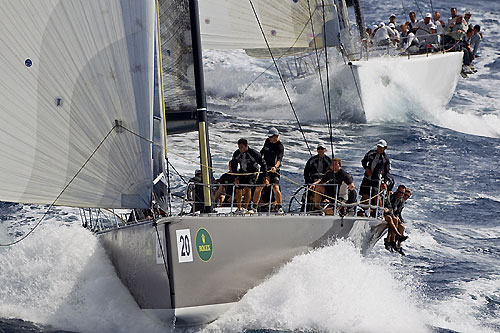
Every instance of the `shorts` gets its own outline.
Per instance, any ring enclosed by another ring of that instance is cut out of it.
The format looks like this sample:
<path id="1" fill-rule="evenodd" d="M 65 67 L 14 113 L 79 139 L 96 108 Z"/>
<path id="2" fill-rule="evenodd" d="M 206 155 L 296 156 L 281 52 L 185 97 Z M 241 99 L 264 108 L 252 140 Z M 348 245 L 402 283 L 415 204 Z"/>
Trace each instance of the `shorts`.
<path id="1" fill-rule="evenodd" d="M 371 191 L 371 195 L 372 197 L 378 194 L 379 181 L 377 180 L 369 180 L 365 178 L 363 178 L 360 188 L 359 194 L 362 195 L 367 194 L 365 195 L 370 195 L 370 191 Z"/>
<path id="2" fill-rule="evenodd" d="M 268 180 L 269 178 L 269 183 L 272 184 L 279 184 L 280 177 L 279 170 L 276 170 L 278 171 L 274 173 L 272 172 L 268 172 L 267 175 Z M 256 183 L 259 184 L 263 184 L 264 182 L 264 178 L 263 173 L 260 173 Z"/>
<path id="3" fill-rule="evenodd" d="M 236 189 L 240 189 L 248 186 L 249 185 L 255 185 L 256 183 L 256 178 L 257 178 L 255 174 L 251 174 L 253 175 L 248 175 L 238 176 L 239 182 L 239 183 L 236 187 Z"/>

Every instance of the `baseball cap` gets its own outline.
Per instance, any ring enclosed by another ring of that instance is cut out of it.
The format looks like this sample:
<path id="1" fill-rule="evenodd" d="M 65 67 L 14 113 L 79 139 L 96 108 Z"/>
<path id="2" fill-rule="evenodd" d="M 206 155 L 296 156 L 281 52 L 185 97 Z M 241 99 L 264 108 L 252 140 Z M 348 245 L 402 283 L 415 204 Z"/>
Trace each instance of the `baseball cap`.
<path id="1" fill-rule="evenodd" d="M 384 140 L 382 139 L 377 142 L 377 147 L 382 147 L 386 148 L 387 146 L 387 142 Z"/>
<path id="2" fill-rule="evenodd" d="M 427 18 L 432 18 L 432 17 L 431 13 L 426 13 L 425 16 Z"/>
<path id="3" fill-rule="evenodd" d="M 323 143 L 318 143 L 317 148 L 317 149 L 321 148 L 326 149 L 326 145 Z"/>
<path id="4" fill-rule="evenodd" d="M 391 28 L 395 28 L 395 25 L 393 23 L 389 23 L 388 27 L 389 26 Z"/>
<path id="5" fill-rule="evenodd" d="M 396 16 L 395 14 L 391 14 L 389 17 L 389 18 L 393 17 L 397 17 Z"/>
<path id="6" fill-rule="evenodd" d="M 275 135 L 279 135 L 279 131 L 274 127 L 273 127 L 269 129 L 268 133 L 268 137 L 271 137 Z"/>

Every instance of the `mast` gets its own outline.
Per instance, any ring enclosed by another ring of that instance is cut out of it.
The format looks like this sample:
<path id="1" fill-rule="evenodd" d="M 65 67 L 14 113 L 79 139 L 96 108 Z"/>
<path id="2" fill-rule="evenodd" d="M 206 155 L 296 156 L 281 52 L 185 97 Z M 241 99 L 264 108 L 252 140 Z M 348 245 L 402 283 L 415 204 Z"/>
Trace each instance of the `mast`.
<path id="1" fill-rule="evenodd" d="M 365 39 L 366 37 L 366 28 L 364 18 L 361 7 L 360 0 L 353 0 L 354 12 L 355 12 L 356 22 L 358 26 L 361 40 Z"/>
<path id="2" fill-rule="evenodd" d="M 198 0 L 189 0 L 189 5 L 192 43 L 194 63 L 194 71 L 197 109 L 198 129 L 200 156 L 200 161 L 202 173 L 202 180 L 203 184 L 208 184 L 203 186 L 203 193 L 204 207 L 203 212 L 209 213 L 213 211 L 211 199 L 210 182 L 210 172 L 209 167 L 211 164 L 209 160 L 209 142 L 207 118 L 207 114 L 206 97 L 205 93 L 201 43 L 199 19 Z"/>

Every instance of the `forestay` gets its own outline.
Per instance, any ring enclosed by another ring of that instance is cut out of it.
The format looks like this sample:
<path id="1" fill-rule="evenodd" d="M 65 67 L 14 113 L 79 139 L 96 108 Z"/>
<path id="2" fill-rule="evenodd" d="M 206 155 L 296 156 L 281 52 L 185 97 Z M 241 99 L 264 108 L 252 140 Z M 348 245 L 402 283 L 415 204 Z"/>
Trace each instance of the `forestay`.
<path id="1" fill-rule="evenodd" d="M 0 2 L 0 72 L 2 76 L 0 83 L 0 182 L 0 201 L 51 204 L 67 185 L 72 182 L 57 201 L 57 205 L 85 207 L 149 207 L 151 200 L 152 174 L 152 159 L 151 144 L 121 128 L 112 129 L 116 120 L 132 131 L 148 139 L 152 137 L 155 2 L 148 0 L 113 0 L 99 1 L 77 0 L 18 0 Z M 88 159 L 88 162 L 75 179 L 71 181 Z M 95 156 L 89 158 L 96 149 Z"/>
<path id="2" fill-rule="evenodd" d="M 258 18 L 271 48 L 280 49 L 286 49 L 291 47 L 302 48 L 312 47 L 313 37 L 311 23 L 312 22 L 316 36 L 322 33 L 323 21 L 323 2 L 325 6 L 325 21 L 331 20 L 332 1 L 323 0 L 252 0 Z M 203 47 L 210 49 L 268 49 L 265 42 L 249 0 L 199 0 L 200 16 L 200 23 Z"/>

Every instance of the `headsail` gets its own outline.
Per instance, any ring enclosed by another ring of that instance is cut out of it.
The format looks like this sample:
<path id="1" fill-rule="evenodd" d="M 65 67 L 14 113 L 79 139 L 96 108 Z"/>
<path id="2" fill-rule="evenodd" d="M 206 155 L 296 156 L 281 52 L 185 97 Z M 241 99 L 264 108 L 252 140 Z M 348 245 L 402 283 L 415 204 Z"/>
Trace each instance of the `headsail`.
<path id="1" fill-rule="evenodd" d="M 151 144 L 122 128 L 112 129 L 116 121 L 146 139 L 152 138 L 155 3 L 147 0 L 123 0 L 89 1 L 85 0 L 57 1 L 18 0 L 0 2 L 0 48 L 2 52 L 0 59 L 0 139 L 2 143 L 0 147 L 0 200 L 29 203 L 50 204 L 63 192 L 55 204 L 82 207 L 101 207 L 116 208 L 149 207 L 151 200 L 152 174 L 152 159 Z"/>
<path id="2" fill-rule="evenodd" d="M 332 11 L 332 1 L 326 0 L 290 0 L 284 1 L 252 0 L 258 18 L 271 48 L 286 50 L 291 47 L 302 48 L 309 48 L 313 46 L 312 22 L 316 35 L 321 34 L 324 21 L 328 22 L 333 18 Z M 199 2 L 200 12 L 200 21 L 203 47 L 214 49 L 267 49 L 266 44 L 249 0 L 205 0 Z M 323 17 L 323 4 L 325 4 L 325 21 Z"/>

